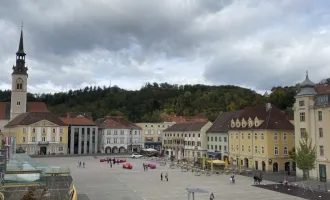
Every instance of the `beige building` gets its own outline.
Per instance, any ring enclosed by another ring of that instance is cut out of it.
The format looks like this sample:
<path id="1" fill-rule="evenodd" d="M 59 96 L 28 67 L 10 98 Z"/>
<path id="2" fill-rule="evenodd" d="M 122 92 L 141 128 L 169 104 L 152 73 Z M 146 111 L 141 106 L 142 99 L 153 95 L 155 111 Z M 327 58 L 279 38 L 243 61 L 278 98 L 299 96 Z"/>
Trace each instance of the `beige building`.
<path id="1" fill-rule="evenodd" d="M 145 148 L 151 148 L 159 150 L 163 149 L 162 148 L 162 131 L 172 126 L 176 122 L 164 122 L 162 123 L 137 123 L 136 125 L 142 128 L 142 147 Z"/>
<path id="2" fill-rule="evenodd" d="M 309 176 L 320 181 L 330 180 L 327 174 L 330 174 L 330 135 L 328 134 L 330 130 L 330 123 L 329 125 L 330 117 L 329 97 L 330 91 L 330 85 L 315 85 L 309 78 L 307 73 L 304 81 L 300 85 L 300 90 L 296 97 L 296 100 L 294 106 L 295 135 L 295 144 L 297 148 L 302 135 L 308 134 L 311 139 L 317 150 L 317 157 L 315 169 L 309 172 Z M 298 165 L 297 168 L 297 176 L 302 177 L 303 175 L 302 171 L 300 170 Z"/>
<path id="3" fill-rule="evenodd" d="M 195 158 L 202 157 L 203 153 L 207 151 L 207 138 L 206 131 L 212 126 L 212 122 L 196 122 L 192 123 L 175 124 L 167 129 L 163 131 L 163 149 L 170 155 L 172 155 L 179 159 L 184 158 Z"/>

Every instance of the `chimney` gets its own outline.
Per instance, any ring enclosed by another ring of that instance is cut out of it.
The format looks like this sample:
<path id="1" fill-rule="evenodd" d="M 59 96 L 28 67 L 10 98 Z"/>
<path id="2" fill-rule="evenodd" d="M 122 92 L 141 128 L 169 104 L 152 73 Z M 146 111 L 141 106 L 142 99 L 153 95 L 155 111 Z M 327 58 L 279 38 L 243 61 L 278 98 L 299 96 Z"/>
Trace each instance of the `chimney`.
<path id="1" fill-rule="evenodd" d="M 272 108 L 271 103 L 266 103 L 266 110 L 267 112 Z"/>

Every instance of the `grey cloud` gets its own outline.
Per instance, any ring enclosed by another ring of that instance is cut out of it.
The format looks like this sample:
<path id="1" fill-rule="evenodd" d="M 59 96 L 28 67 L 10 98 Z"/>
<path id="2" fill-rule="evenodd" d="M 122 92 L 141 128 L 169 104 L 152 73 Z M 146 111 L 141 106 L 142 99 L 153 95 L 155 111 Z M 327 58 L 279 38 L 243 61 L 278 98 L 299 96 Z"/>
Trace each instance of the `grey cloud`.
<path id="1" fill-rule="evenodd" d="M 0 2 L 0 29 L 5 26 L 6 38 L 11 38 L 3 44 L 0 40 L 0 53 L 7 52 L 0 55 L 0 65 L 9 60 L 13 60 L 17 47 L 18 38 L 12 37 L 13 31 L 18 37 L 20 21 L 24 20 L 25 43 L 31 75 L 28 80 L 34 85 L 46 83 L 50 79 L 55 84 L 61 86 L 68 84 L 79 86 L 83 83 L 97 84 L 97 80 L 101 77 L 105 79 L 113 77 L 120 79 L 127 79 L 139 77 L 144 80 L 156 79 L 162 80 L 172 74 L 158 74 L 159 70 L 152 66 L 158 62 L 165 63 L 163 68 L 170 67 L 166 65 L 166 59 L 184 58 L 181 60 L 203 60 L 205 65 L 185 66 L 187 71 L 206 68 L 203 74 L 195 79 L 205 78 L 207 82 L 215 83 L 248 85 L 263 89 L 268 89 L 280 81 L 284 84 L 292 84 L 297 75 L 293 75 L 296 69 L 307 68 L 306 62 L 317 67 L 326 66 L 324 55 L 318 56 L 320 61 L 316 62 L 314 58 L 307 62 L 305 57 L 291 59 L 290 64 L 283 64 L 288 53 L 286 49 L 292 48 L 292 41 L 304 42 L 308 41 L 304 37 L 314 37 L 311 33 L 314 27 L 322 26 L 327 23 L 326 17 L 316 20 L 328 11 L 323 7 L 327 2 L 313 4 L 307 0 L 289 0 L 269 1 L 256 0 L 248 1 L 222 0 L 205 0 L 201 1 L 189 0 L 180 1 L 174 0 L 151 0 L 129 1 L 123 0 L 101 1 L 94 0 L 24 1 L 13 0 Z M 240 42 L 252 40 L 259 42 L 262 47 L 260 51 L 251 52 L 245 51 L 243 56 L 239 56 L 243 53 L 238 46 Z M 184 80 L 196 77 L 183 77 Z M 275 69 L 281 68 L 280 74 Z M 320 24 L 314 25 L 315 20 Z M 259 75 L 262 70 L 264 76 Z M 147 69 L 140 67 L 145 65 Z"/>

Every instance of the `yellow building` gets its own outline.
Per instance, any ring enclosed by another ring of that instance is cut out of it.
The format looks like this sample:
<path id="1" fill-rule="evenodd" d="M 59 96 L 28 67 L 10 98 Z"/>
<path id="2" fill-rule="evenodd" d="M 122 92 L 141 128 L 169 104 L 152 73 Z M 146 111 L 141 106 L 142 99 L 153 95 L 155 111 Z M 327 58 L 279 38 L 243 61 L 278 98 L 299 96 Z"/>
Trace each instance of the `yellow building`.
<path id="1" fill-rule="evenodd" d="M 228 133 L 229 137 L 229 159 L 231 164 L 241 167 L 254 169 L 264 171 L 270 171 L 274 172 L 283 171 L 295 171 L 295 166 L 290 164 L 289 152 L 294 146 L 294 130 L 293 121 L 289 120 L 285 113 L 280 110 L 269 103 L 268 104 L 245 108 L 238 118 L 231 119 L 229 126 L 230 126 Z"/>
<path id="2" fill-rule="evenodd" d="M 161 123 L 137 123 L 136 125 L 142 128 L 142 147 L 145 148 L 151 148 L 159 150 L 163 149 L 162 148 L 162 136 L 163 130 L 164 130 L 176 123 L 173 122 L 165 122 Z"/>
<path id="3" fill-rule="evenodd" d="M 299 147 L 300 137 L 307 133 L 312 143 L 316 148 L 316 162 L 315 169 L 309 171 L 309 177 L 317 180 L 325 182 L 330 180 L 329 176 L 330 172 L 330 135 L 328 134 L 330 130 L 330 125 L 328 124 L 330 120 L 329 111 L 330 102 L 329 99 L 330 89 L 330 85 L 326 84 L 321 84 L 315 85 L 309 78 L 307 73 L 306 78 L 300 85 L 300 90 L 296 97 L 295 103 L 293 107 L 294 112 L 296 139 L 296 146 Z M 297 165 L 297 176 L 302 178 L 303 173 Z"/>
<path id="4" fill-rule="evenodd" d="M 4 127 L 8 129 L 10 137 L 16 137 L 16 148 L 22 148 L 26 153 L 30 155 L 41 154 L 67 154 L 68 148 L 68 125 L 66 124 L 55 115 L 49 112 L 30 112 L 21 114 L 16 117 Z"/>

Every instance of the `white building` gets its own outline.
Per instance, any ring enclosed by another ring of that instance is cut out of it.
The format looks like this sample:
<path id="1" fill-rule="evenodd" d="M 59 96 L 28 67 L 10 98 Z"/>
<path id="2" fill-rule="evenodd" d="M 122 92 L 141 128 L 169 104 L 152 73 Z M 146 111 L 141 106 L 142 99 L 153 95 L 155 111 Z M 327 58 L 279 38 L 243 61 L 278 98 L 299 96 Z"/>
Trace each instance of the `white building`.
<path id="1" fill-rule="evenodd" d="M 142 132 L 140 127 L 120 116 L 106 116 L 106 117 L 99 119 L 95 122 L 99 127 L 100 136 L 101 136 L 99 141 L 102 154 L 103 153 L 114 153 L 135 152 L 139 152 L 142 148 Z"/>

